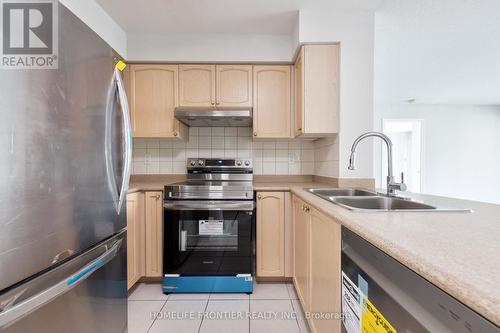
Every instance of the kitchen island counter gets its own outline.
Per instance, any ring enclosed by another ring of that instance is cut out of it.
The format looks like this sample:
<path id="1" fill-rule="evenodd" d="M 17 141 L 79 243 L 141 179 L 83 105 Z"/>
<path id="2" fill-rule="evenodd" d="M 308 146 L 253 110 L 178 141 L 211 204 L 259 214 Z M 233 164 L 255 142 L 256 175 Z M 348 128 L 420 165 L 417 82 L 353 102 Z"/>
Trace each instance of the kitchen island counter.
<path id="1" fill-rule="evenodd" d="M 454 212 L 356 212 L 343 208 L 318 197 L 299 186 L 291 186 L 291 192 L 305 202 L 337 220 L 343 225 L 435 285 L 500 327 L 500 290 L 497 279 L 500 275 L 500 205 L 432 196 L 409 194 L 416 199 L 448 207 L 472 209 L 473 213 Z"/>

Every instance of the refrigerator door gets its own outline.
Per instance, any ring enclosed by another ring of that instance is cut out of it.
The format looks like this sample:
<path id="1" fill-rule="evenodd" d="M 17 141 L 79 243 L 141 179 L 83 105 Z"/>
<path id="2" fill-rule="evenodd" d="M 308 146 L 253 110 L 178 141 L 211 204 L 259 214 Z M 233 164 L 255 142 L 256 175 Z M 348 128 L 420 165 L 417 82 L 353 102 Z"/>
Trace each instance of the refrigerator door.
<path id="1" fill-rule="evenodd" d="M 0 296 L 0 332 L 5 333 L 65 332 L 78 333 L 100 332 L 121 333 L 125 331 L 127 324 L 126 230 L 105 241 L 82 254 L 52 270 L 12 289 Z"/>
<path id="2" fill-rule="evenodd" d="M 131 148 L 130 125 L 126 103 L 118 73 L 114 69 L 116 54 L 102 39 L 60 3 L 59 6 L 59 69 L 19 69 L 0 70 L 0 109 L 2 117 L 0 124 L 0 240 L 0 293 L 9 287 L 70 257 L 78 254 L 121 230 L 126 226 L 125 205 L 121 203 L 127 190 Z"/>

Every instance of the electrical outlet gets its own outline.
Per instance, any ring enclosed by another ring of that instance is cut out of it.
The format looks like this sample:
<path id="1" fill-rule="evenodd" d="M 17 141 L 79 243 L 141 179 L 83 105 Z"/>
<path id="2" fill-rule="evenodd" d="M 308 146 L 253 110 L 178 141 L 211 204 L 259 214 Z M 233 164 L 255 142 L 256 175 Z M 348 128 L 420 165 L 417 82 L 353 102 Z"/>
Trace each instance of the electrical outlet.
<path id="1" fill-rule="evenodd" d="M 300 162 L 300 156 L 298 152 L 289 151 L 289 163 L 291 163 L 291 164 Z"/>
<path id="2" fill-rule="evenodd" d="M 148 153 L 146 153 L 145 156 L 145 164 L 151 164 L 152 162 L 152 155 Z"/>

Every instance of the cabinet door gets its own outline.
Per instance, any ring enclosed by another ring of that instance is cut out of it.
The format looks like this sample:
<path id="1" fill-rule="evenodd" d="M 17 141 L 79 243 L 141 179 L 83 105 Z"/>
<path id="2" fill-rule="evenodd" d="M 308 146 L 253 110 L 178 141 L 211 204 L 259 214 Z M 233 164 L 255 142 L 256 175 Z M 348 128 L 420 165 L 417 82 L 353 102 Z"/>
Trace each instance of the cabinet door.
<path id="1" fill-rule="evenodd" d="M 144 275 L 145 266 L 144 241 L 144 194 L 140 192 L 135 192 L 137 193 L 128 194 L 126 199 L 127 209 L 127 280 L 128 290 Z"/>
<path id="2" fill-rule="evenodd" d="M 303 134 L 323 134 L 338 133 L 339 123 L 339 45 L 334 45 L 307 45 L 303 46 L 304 51 L 303 56 L 303 73 L 304 73 L 302 90 L 303 94 Z"/>
<path id="3" fill-rule="evenodd" d="M 215 76 L 216 78 L 215 69 L 215 65 L 179 65 L 179 93 L 180 105 L 183 106 L 206 107 L 215 106 Z"/>
<path id="4" fill-rule="evenodd" d="M 303 99 L 304 90 L 303 85 L 303 49 L 302 47 L 295 62 L 294 69 L 294 96 L 295 100 L 294 105 L 295 110 L 294 111 L 294 130 L 295 136 L 300 136 L 303 132 L 303 114 L 304 110 Z"/>
<path id="5" fill-rule="evenodd" d="M 155 191 L 153 192 L 146 192 L 145 204 L 146 214 L 145 212 L 146 235 L 145 239 L 146 245 L 146 249 L 145 253 L 146 259 L 146 277 L 161 277 L 163 274 L 162 268 L 163 258 L 163 219 L 162 196 L 162 191 Z"/>
<path id="6" fill-rule="evenodd" d="M 239 107 L 252 106 L 252 65 L 216 65 L 216 106 L 233 107 Z"/>
<path id="7" fill-rule="evenodd" d="M 144 138 L 182 138 L 187 131 L 185 126 L 174 118 L 174 110 L 178 103 L 178 65 L 138 65 L 130 65 L 129 80 L 129 98 L 131 109 L 131 117 L 133 137 Z"/>
<path id="8" fill-rule="evenodd" d="M 262 277 L 285 277 L 285 246 L 284 242 L 285 238 L 285 215 L 285 199 L 284 192 L 259 192 L 257 195 L 257 224 L 256 228 L 257 234 L 257 276 Z"/>
<path id="9" fill-rule="evenodd" d="M 282 66 L 260 65 L 253 68 L 254 83 L 253 124 L 254 136 L 260 138 L 286 138 L 290 137 L 291 110 L 291 70 L 290 66 Z"/>
<path id="10" fill-rule="evenodd" d="M 303 202 L 295 197 L 293 198 L 293 208 L 294 214 L 293 219 L 294 249 L 293 258 L 294 258 L 293 281 L 304 311 L 309 311 L 309 260 L 310 244 L 309 237 L 310 229 L 309 231 L 310 220 L 309 215 L 307 212 L 307 205 Z"/>
<path id="11" fill-rule="evenodd" d="M 311 220 L 310 225 L 310 307 L 309 311 L 313 313 L 340 313 L 340 274 L 341 236 L 341 227 L 336 221 L 329 218 L 319 212 L 315 209 L 311 209 L 310 216 Z M 340 333 L 340 321 L 334 318 L 330 319 L 320 319 L 313 316 L 310 321 L 310 325 L 312 332 L 319 333 L 327 332 Z"/>

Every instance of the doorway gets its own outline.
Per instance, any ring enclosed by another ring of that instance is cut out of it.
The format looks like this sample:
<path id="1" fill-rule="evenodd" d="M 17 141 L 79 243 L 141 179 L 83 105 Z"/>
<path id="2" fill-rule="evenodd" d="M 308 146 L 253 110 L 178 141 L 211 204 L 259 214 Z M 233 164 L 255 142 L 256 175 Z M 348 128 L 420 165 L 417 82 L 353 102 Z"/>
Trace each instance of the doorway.
<path id="1" fill-rule="evenodd" d="M 401 174 L 404 174 L 404 181 L 407 185 L 409 192 L 421 193 L 424 189 L 422 187 L 422 169 L 423 163 L 422 159 L 423 153 L 423 137 L 422 133 L 423 127 L 423 120 L 417 119 L 383 119 L 382 130 L 393 142 L 393 168 L 395 179 L 398 183 L 401 179 Z M 382 160 L 381 179 L 385 179 L 387 170 L 387 152 L 384 148 L 382 151 Z"/>

